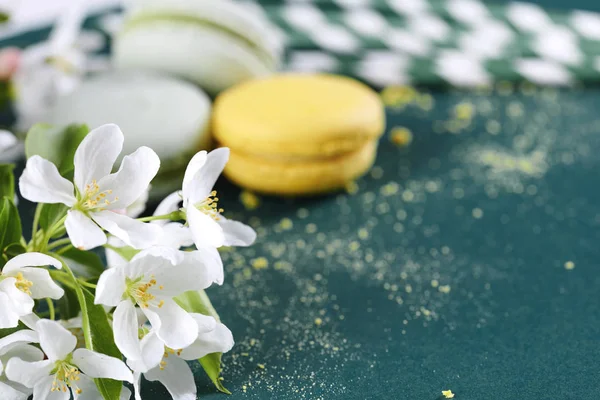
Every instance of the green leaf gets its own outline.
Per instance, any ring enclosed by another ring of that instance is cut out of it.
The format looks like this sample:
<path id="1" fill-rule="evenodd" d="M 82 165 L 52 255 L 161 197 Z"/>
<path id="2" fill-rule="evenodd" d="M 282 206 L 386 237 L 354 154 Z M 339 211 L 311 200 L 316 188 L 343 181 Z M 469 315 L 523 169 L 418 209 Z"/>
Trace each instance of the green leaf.
<path id="1" fill-rule="evenodd" d="M 40 228 L 46 232 L 62 219 L 66 214 L 69 208 L 69 207 L 65 205 L 60 203 L 54 204 L 43 204 L 42 209 L 40 214 L 39 223 Z M 64 235 L 64 231 L 60 230 L 52 236 L 53 238 L 57 237 Z"/>
<path id="2" fill-rule="evenodd" d="M 89 131 L 88 127 L 85 125 L 72 124 L 65 127 L 58 127 L 47 124 L 36 124 L 28 132 L 25 142 L 25 151 L 27 158 L 35 155 L 39 155 L 55 164 L 63 176 L 73 169 L 73 160 L 76 149 Z"/>
<path id="3" fill-rule="evenodd" d="M 174 299 L 179 305 L 187 311 L 197 313 L 214 317 L 217 321 L 221 321 L 217 313 L 205 291 L 201 291 L 192 291 L 186 292 Z M 222 353 L 213 353 L 202 357 L 199 361 L 205 372 L 209 377 L 217 389 L 222 392 L 228 394 L 232 393 L 224 387 L 222 381 L 220 380 L 221 366 L 221 361 Z"/>
<path id="4" fill-rule="evenodd" d="M 0 252 L 4 259 L 6 259 L 5 251 L 7 247 L 15 243 L 20 243 L 22 232 L 20 218 L 16 207 L 11 199 L 4 197 L 0 202 Z"/>
<path id="5" fill-rule="evenodd" d="M 203 368 L 205 372 L 209 377 L 218 390 L 226 394 L 231 394 L 231 392 L 225 387 L 220 379 L 221 367 L 221 361 L 222 353 L 213 353 L 202 357 L 199 361 Z"/>
<path id="6" fill-rule="evenodd" d="M 112 329 L 108 321 L 107 315 L 102 305 L 94 305 L 94 295 L 84 288 L 81 288 L 83 293 L 84 300 L 86 304 L 89 327 L 91 333 L 92 343 L 86 343 L 86 347 L 91 350 L 117 358 L 122 360 L 122 355 L 115 344 Z M 105 400 L 115 400 L 119 398 L 122 387 L 122 382 L 116 380 L 101 378 L 93 379 Z"/>
<path id="7" fill-rule="evenodd" d="M 63 253 L 62 256 L 76 276 L 86 279 L 95 279 L 99 277 L 105 269 L 104 265 L 98 254 L 90 251 L 84 251 L 74 248 L 72 248 Z"/>
<path id="8" fill-rule="evenodd" d="M 104 247 L 113 251 L 126 260 L 129 261 L 137 254 L 141 251 L 137 250 L 129 246 L 119 247 L 114 246 L 106 244 Z"/>
<path id="9" fill-rule="evenodd" d="M 0 329 L 0 338 L 3 338 L 11 334 L 24 329 L 28 329 L 27 328 L 22 322 L 19 322 L 17 326 L 12 328 L 8 328 Z"/>
<path id="10" fill-rule="evenodd" d="M 77 317 L 81 309 L 78 301 L 77 296 L 74 290 L 64 285 L 60 285 L 64 290 L 64 294 L 57 302 L 58 311 L 61 319 L 66 320 Z"/>
<path id="11" fill-rule="evenodd" d="M 8 197 L 10 199 L 14 199 L 15 194 L 14 185 L 14 174 L 13 172 L 14 168 L 14 164 L 0 164 L 0 198 L 4 197 Z"/>
<path id="12" fill-rule="evenodd" d="M 26 253 L 26 248 L 20 243 L 15 243 L 8 245 L 4 250 L 4 252 L 8 258 L 9 259 L 21 254 Z"/>

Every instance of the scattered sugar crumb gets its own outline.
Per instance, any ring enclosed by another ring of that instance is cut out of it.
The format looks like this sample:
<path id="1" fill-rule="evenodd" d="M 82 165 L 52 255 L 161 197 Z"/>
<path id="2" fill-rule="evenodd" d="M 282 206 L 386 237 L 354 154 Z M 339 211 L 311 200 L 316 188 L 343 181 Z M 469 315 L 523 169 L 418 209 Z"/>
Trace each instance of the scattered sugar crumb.
<path id="1" fill-rule="evenodd" d="M 372 168 L 371 173 L 372 178 L 376 179 L 380 179 L 383 177 L 384 171 L 381 167 L 377 166 L 376 166 Z"/>
<path id="2" fill-rule="evenodd" d="M 283 230 L 289 230 L 293 228 L 293 223 L 291 219 L 289 218 L 283 218 L 279 223 L 279 227 Z"/>
<path id="3" fill-rule="evenodd" d="M 573 270 L 575 267 L 575 263 L 572 261 L 568 261 L 564 263 L 564 268 L 568 270 Z"/>
<path id="4" fill-rule="evenodd" d="M 438 291 L 439 289 L 439 292 L 447 294 L 448 293 L 452 290 L 451 289 L 450 285 L 441 285 L 443 286 L 439 286 Z"/>
<path id="5" fill-rule="evenodd" d="M 347 183 L 346 182 L 345 189 L 348 194 L 355 194 L 357 193 L 359 189 L 359 185 L 354 181 L 351 181 Z"/>
<path id="6" fill-rule="evenodd" d="M 448 399 L 454 398 L 455 394 L 450 390 L 443 390 L 442 393 L 443 396 Z"/>
<path id="7" fill-rule="evenodd" d="M 240 194 L 239 198 L 244 207 L 248 210 L 253 210 L 259 207 L 260 205 L 260 198 L 253 193 L 249 191 L 248 191 L 243 190 Z"/>
<path id="8" fill-rule="evenodd" d="M 473 118 L 475 109 L 472 103 L 466 102 L 462 102 L 464 103 L 457 104 L 454 109 L 454 114 L 457 119 L 465 121 L 466 120 L 470 120 Z"/>
<path id="9" fill-rule="evenodd" d="M 265 369 L 265 365 L 263 364 L 259 364 L 261 363 L 257 364 L 257 366 L 259 369 L 263 369 L 263 370 Z"/>
<path id="10" fill-rule="evenodd" d="M 476 219 L 481 219 L 483 216 L 483 210 L 479 208 L 474 208 L 472 211 L 472 216 Z"/>
<path id="11" fill-rule="evenodd" d="M 314 321 L 315 325 L 319 326 L 322 325 L 323 322 L 322 319 L 317 317 Z"/>
<path id="12" fill-rule="evenodd" d="M 404 127 L 398 127 L 391 128 L 390 136 L 390 140 L 396 145 L 400 147 L 404 147 L 409 145 L 413 141 L 413 136 L 412 132 L 408 129 Z"/>
<path id="13" fill-rule="evenodd" d="M 252 260 L 251 259 L 251 264 L 254 269 L 258 270 L 265 269 L 267 268 L 269 264 L 268 260 L 264 257 L 259 257 Z"/>
<path id="14" fill-rule="evenodd" d="M 383 196 L 391 196 L 397 194 L 399 190 L 400 186 L 398 183 L 394 182 L 389 182 L 381 187 L 380 192 Z"/>

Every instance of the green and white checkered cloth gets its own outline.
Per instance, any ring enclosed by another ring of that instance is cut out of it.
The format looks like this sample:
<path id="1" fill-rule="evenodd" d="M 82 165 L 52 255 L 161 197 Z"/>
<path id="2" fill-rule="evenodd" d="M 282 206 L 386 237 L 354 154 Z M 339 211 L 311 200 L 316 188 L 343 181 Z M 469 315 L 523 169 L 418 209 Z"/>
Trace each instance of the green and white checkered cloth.
<path id="1" fill-rule="evenodd" d="M 503 4 L 486 3 L 479 0 L 259 0 L 241 0 L 244 5 L 271 24 L 276 35 L 285 42 L 286 53 L 282 70 L 338 73 L 353 76 L 377 87 L 399 84 L 449 85 L 470 87 L 491 84 L 498 81 L 525 81 L 545 85 L 569 85 L 579 82 L 600 82 L 600 14 L 581 11 L 562 12 L 548 11 L 536 5 L 518 2 Z"/>

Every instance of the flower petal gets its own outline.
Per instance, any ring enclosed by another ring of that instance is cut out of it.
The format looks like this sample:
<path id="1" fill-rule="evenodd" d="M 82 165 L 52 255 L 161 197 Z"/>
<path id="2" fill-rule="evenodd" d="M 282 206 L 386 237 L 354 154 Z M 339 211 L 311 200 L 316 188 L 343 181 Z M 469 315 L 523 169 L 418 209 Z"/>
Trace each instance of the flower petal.
<path id="1" fill-rule="evenodd" d="M 31 343 L 35 343 L 39 342 L 39 337 L 36 331 L 29 330 L 24 329 L 13 333 L 0 339 L 0 355 L 6 354 L 7 347 L 16 344 Z"/>
<path id="2" fill-rule="evenodd" d="M 19 316 L 30 314 L 33 310 L 34 302 L 32 298 L 27 294 L 20 290 L 15 286 L 17 281 L 14 277 L 6 278 L 0 282 L 0 291 L 4 292 L 10 299 L 12 303 L 13 309 Z"/>
<path id="3" fill-rule="evenodd" d="M 49 359 L 54 362 L 56 361 L 65 359 L 75 348 L 77 344 L 77 338 L 69 331 L 57 322 L 43 319 L 36 322 L 36 331 L 38 332 L 40 341 L 40 346 Z"/>
<path id="4" fill-rule="evenodd" d="M 173 297 L 190 290 L 201 290 L 207 288 L 215 281 L 216 269 L 214 266 L 207 266 L 204 252 L 199 251 L 187 252 L 178 251 L 183 259 L 178 263 L 165 268 L 158 268 L 152 271 L 158 286 L 163 288 L 153 287 L 151 293 L 158 296 L 166 296 Z"/>
<path id="5" fill-rule="evenodd" d="M 209 195 L 220 174 L 221 174 L 229 158 L 230 150 L 224 147 L 213 150 L 207 156 L 206 163 L 194 174 L 192 179 L 188 184 L 187 195 L 185 192 L 183 197 L 193 204 L 206 199 Z"/>
<path id="6" fill-rule="evenodd" d="M 41 253 L 33 252 L 28 253 L 20 254 L 9 260 L 3 268 L 2 271 L 3 274 L 17 270 L 23 267 L 44 266 L 51 265 L 58 269 L 62 269 L 62 263 L 55 258 Z"/>
<path id="7" fill-rule="evenodd" d="M 183 261 L 183 256 L 182 252 L 167 246 L 155 246 L 142 251 L 134 256 L 131 261 L 132 265 L 140 260 L 151 260 L 147 261 L 148 265 L 139 273 L 145 273 L 147 274 L 152 273 L 156 269 L 161 270 L 165 262 L 167 262 L 171 265 L 177 265 Z M 170 269 L 170 266 L 165 267 Z"/>
<path id="8" fill-rule="evenodd" d="M 140 391 L 141 381 L 141 373 L 134 371 L 134 381 L 133 386 L 134 388 L 135 400 L 142 400 Z"/>
<path id="9" fill-rule="evenodd" d="M 138 360 L 127 360 L 128 364 L 134 371 L 144 373 L 158 365 L 162 359 L 165 351 L 164 344 L 158 337 L 155 332 L 151 332 L 143 337 L 140 343 L 142 355 L 142 358 Z"/>
<path id="10" fill-rule="evenodd" d="M 237 221 L 225 219 L 222 215 L 218 221 L 217 221 L 223 230 L 225 238 L 224 243 L 225 246 L 240 246 L 244 247 L 252 245 L 256 239 L 257 235 L 255 231 L 249 226 Z"/>
<path id="11" fill-rule="evenodd" d="M 194 243 L 190 229 L 182 224 L 177 222 L 172 222 L 162 225 L 163 232 L 160 240 L 158 241 L 161 245 L 178 249 L 182 247 L 188 247 L 193 245 Z"/>
<path id="12" fill-rule="evenodd" d="M 103 354 L 98 353 L 81 347 L 73 352 L 73 362 L 83 373 L 92 378 L 106 378 L 133 383 L 133 375 L 122 360 Z"/>
<path id="13" fill-rule="evenodd" d="M 94 304 L 100 304 L 112 307 L 117 306 L 121 301 L 126 288 L 123 267 L 118 267 L 104 270 L 99 278 L 96 289 Z"/>
<path id="14" fill-rule="evenodd" d="M 196 400 L 196 396 L 197 390 L 193 374 L 187 363 L 183 360 L 177 357 L 170 357 L 162 370 L 158 367 L 151 370 L 144 374 L 145 378 L 150 381 L 158 381 L 162 383 L 169 392 L 174 400 Z"/>
<path id="15" fill-rule="evenodd" d="M 122 265 L 127 264 L 128 260 L 120 255 L 115 251 L 105 246 L 105 255 L 107 262 L 108 268 L 111 268 Z M 110 235 L 108 238 L 107 244 L 113 247 L 118 248 L 126 247 L 126 244 L 122 241 L 114 236 Z"/>
<path id="16" fill-rule="evenodd" d="M 106 236 L 102 229 L 95 224 L 91 219 L 81 212 L 76 210 L 69 210 L 65 222 L 65 227 L 73 245 L 77 248 L 83 250 L 87 250 L 104 245 L 107 241 Z"/>
<path id="17" fill-rule="evenodd" d="M 157 332 L 158 337 L 169 347 L 173 349 L 180 349 L 189 346 L 198 337 L 198 326 L 192 316 L 184 310 L 171 299 L 166 298 L 161 308 L 155 307 L 151 307 L 151 309 L 142 309 L 145 315 L 147 316 L 153 327 Z"/>
<path id="18" fill-rule="evenodd" d="M 131 393 L 130 389 L 124 386 L 123 386 L 121 391 L 119 400 L 130 400 L 131 398 L 132 393 Z M 85 399 L 80 399 L 83 400 Z"/>
<path id="19" fill-rule="evenodd" d="M 30 313 L 32 314 L 25 315 L 20 317 L 20 321 L 26 326 L 30 329 L 35 330 L 36 326 L 36 323 L 41 319 L 34 313 Z"/>
<path id="20" fill-rule="evenodd" d="M 21 360 L 31 362 L 35 362 L 43 360 L 45 357 L 43 352 L 38 348 L 32 345 L 28 344 L 17 344 L 4 354 L 3 357 L 8 360 L 14 357 L 20 358 Z"/>
<path id="21" fill-rule="evenodd" d="M 31 390 L 23 387 L 22 386 L 18 389 L 14 387 L 10 384 L 8 384 L 13 382 L 4 382 L 0 381 L 0 398 L 3 400 L 27 400 L 31 394 Z M 18 390 L 22 388 L 27 390 L 25 391 Z M 17 383 L 13 385 L 18 385 Z"/>
<path id="22" fill-rule="evenodd" d="M 195 208 L 192 204 L 186 208 L 186 217 L 195 243 L 198 248 L 203 247 L 213 247 L 217 248 L 222 246 L 225 240 L 223 230 L 219 224 L 214 219 Z"/>
<path id="23" fill-rule="evenodd" d="M 179 206 L 182 201 L 182 194 L 178 191 L 172 193 L 163 199 L 156 208 L 153 214 L 155 216 L 165 215 L 178 210 Z M 157 220 L 152 222 L 160 224 L 166 221 Z"/>
<path id="24" fill-rule="evenodd" d="M 222 286 L 224 279 L 224 269 L 222 260 L 220 254 L 216 248 L 210 247 L 205 247 L 203 248 L 198 248 L 197 251 L 186 253 L 186 257 L 197 264 L 196 269 L 201 264 L 205 270 L 207 275 L 206 278 L 212 282 Z"/>
<path id="25" fill-rule="evenodd" d="M 101 191 L 112 190 L 116 200 L 107 207 L 110 209 L 122 209 L 127 207 L 141 197 L 154 177 L 156 176 L 160 166 L 160 160 L 156 153 L 148 147 L 142 146 L 133 153 L 127 156 L 125 156 L 118 171 L 101 179 L 98 183 Z"/>
<path id="26" fill-rule="evenodd" d="M 195 320 L 198 326 L 199 330 L 199 334 L 205 333 L 213 331 L 216 327 L 218 323 L 214 317 L 201 314 L 197 313 L 190 313 Z"/>
<path id="27" fill-rule="evenodd" d="M 15 312 L 12 301 L 6 293 L 0 292 L 0 329 L 8 328 L 12 328 L 17 326 L 19 321 L 19 315 Z"/>
<path id="28" fill-rule="evenodd" d="M 62 203 L 69 206 L 73 206 L 76 201 L 74 194 L 74 188 L 72 183 L 60 175 L 55 165 L 49 161 L 35 154 L 27 160 L 26 167 L 19 180 L 19 186 L 21 194 L 24 198 L 33 202 L 46 203 Z"/>
<path id="29" fill-rule="evenodd" d="M 64 392 L 60 390 L 51 391 L 54 380 L 54 376 L 49 376 L 41 379 L 35 384 L 33 392 L 33 397 L 37 400 L 70 400 L 70 393 L 68 390 Z"/>
<path id="30" fill-rule="evenodd" d="M 123 134 L 118 126 L 114 124 L 105 124 L 90 131 L 80 144 L 75 153 L 74 160 L 74 181 L 80 192 L 84 193 L 86 184 L 90 184 L 94 181 L 99 182 L 101 179 L 110 174 L 114 164 L 123 147 L 124 138 Z"/>
<path id="31" fill-rule="evenodd" d="M 120 239 L 128 245 L 136 249 L 141 249 L 149 247 L 156 243 L 162 233 L 162 231 L 158 225 L 141 222 L 124 215 L 118 214 L 110 211 L 92 212 L 92 218 L 103 228 Z"/>
<path id="32" fill-rule="evenodd" d="M 188 199 L 191 194 L 191 184 L 195 175 L 205 164 L 207 160 L 207 153 L 204 149 L 194 155 L 188 164 L 186 168 L 182 185 L 182 190 L 183 198 Z"/>
<path id="33" fill-rule="evenodd" d="M 142 195 L 126 208 L 125 213 L 128 216 L 132 218 L 136 218 L 144 212 L 146 208 L 149 197 L 150 189 L 151 189 L 150 185 L 143 191 Z"/>
<path id="34" fill-rule="evenodd" d="M 64 290 L 55 283 L 51 278 L 48 270 L 41 268 L 29 267 L 21 268 L 24 278 L 32 282 L 33 284 L 30 288 L 32 299 L 50 298 L 56 300 L 61 298 L 64 294 Z"/>
<path id="35" fill-rule="evenodd" d="M 49 375 L 54 366 L 54 362 L 50 360 L 46 360 L 34 362 L 28 362 L 15 357 L 8 361 L 5 371 L 8 378 L 29 388 L 33 388 L 41 379 Z"/>
<path id="36" fill-rule="evenodd" d="M 199 334 L 197 339 L 188 347 L 182 350 L 180 357 L 187 360 L 192 360 L 201 358 L 208 354 L 219 352 L 224 353 L 230 351 L 234 344 L 234 340 L 231 332 L 223 323 L 217 323 L 215 329 L 209 332 Z"/>
<path id="37" fill-rule="evenodd" d="M 124 300 L 119 303 L 113 315 L 113 330 L 115 343 L 126 358 L 136 360 L 141 359 L 141 351 L 138 336 L 139 325 L 136 310 L 134 304 L 129 300 Z"/>
<path id="38" fill-rule="evenodd" d="M 103 400 L 104 398 L 100 393 L 94 381 L 90 378 L 85 375 L 80 375 L 79 378 L 80 378 L 76 383 L 77 387 L 82 391 L 78 394 L 76 390 L 72 390 L 74 400 Z M 129 398 L 126 399 L 129 400 Z"/>

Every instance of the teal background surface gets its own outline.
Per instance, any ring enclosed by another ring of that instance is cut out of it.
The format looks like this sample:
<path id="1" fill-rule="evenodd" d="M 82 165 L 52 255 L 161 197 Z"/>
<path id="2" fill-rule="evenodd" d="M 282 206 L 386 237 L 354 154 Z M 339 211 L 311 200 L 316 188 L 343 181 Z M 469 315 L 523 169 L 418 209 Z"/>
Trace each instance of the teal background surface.
<path id="1" fill-rule="evenodd" d="M 388 111 L 388 129 L 399 125 L 411 129 L 415 141 L 402 149 L 390 142 L 388 131 L 382 139 L 375 168 L 358 182 L 358 191 L 302 200 L 263 198 L 257 210 L 246 211 L 239 200 L 240 191 L 222 178 L 217 187 L 226 216 L 248 222 L 260 235 L 255 247 L 223 251 L 226 271 L 225 285 L 208 290 L 213 303 L 236 338 L 236 347 L 224 357 L 224 384 L 233 394 L 230 399 L 440 399 L 442 390 L 452 389 L 457 400 L 502 399 L 596 399 L 600 389 L 599 355 L 600 315 L 599 299 L 600 184 L 600 91 L 596 88 L 562 90 L 503 86 L 491 93 L 433 92 L 434 108 L 428 112 L 414 105 Z M 217 393 L 198 365 L 194 365 L 201 399 L 228 398 Z M 545 1 L 543 5 L 600 9 L 598 5 L 583 1 Z M 160 385 L 145 383 L 145 399 L 170 398 Z M 473 117 L 460 120 L 455 116 L 456 109 L 473 108 Z M 24 200 L 20 211 L 29 222 L 32 208 Z"/>

